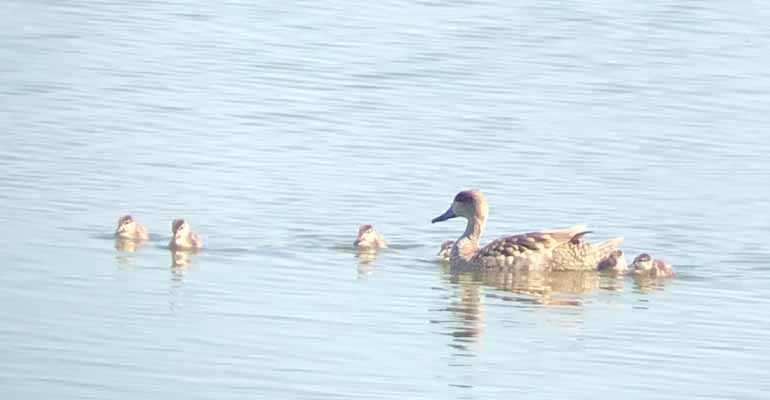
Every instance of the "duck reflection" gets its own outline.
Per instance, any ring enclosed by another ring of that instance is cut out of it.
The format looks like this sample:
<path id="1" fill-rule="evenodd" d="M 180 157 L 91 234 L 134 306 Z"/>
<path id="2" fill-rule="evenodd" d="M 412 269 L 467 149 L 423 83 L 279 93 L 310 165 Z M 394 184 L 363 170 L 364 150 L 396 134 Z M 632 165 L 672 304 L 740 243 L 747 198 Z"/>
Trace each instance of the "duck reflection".
<path id="1" fill-rule="evenodd" d="M 450 334 L 454 339 L 451 347 L 466 351 L 468 343 L 473 343 L 479 341 L 482 336 L 484 329 L 484 306 L 483 301 L 482 284 L 472 274 L 466 273 L 460 274 L 451 274 L 447 277 L 449 281 L 456 290 L 453 294 L 451 304 L 445 310 L 450 311 L 457 323 L 453 325 Z"/>
<path id="2" fill-rule="evenodd" d="M 451 348 L 466 350 L 469 343 L 479 342 L 483 334 L 485 325 L 484 297 L 497 298 L 501 300 L 540 306 L 581 306 L 583 296 L 605 286 L 622 286 L 622 277 L 602 275 L 594 271 L 556 271 L 552 272 L 536 271 L 522 272 L 504 268 L 498 268 L 483 270 L 462 271 L 454 270 L 445 261 L 444 265 L 443 277 L 453 288 L 451 305 L 442 311 L 450 311 L 454 321 L 449 334 L 454 338 Z M 484 286 L 495 289 L 493 293 L 484 294 Z"/>
<path id="3" fill-rule="evenodd" d="M 534 303 L 545 305 L 580 305 L 581 303 L 579 295 L 587 294 L 599 288 L 601 282 L 600 275 L 594 271 L 516 271 L 509 268 L 495 268 L 482 271 L 473 272 L 476 279 L 486 285 L 502 291 L 528 295 L 528 297 L 499 296 L 504 300 Z"/>

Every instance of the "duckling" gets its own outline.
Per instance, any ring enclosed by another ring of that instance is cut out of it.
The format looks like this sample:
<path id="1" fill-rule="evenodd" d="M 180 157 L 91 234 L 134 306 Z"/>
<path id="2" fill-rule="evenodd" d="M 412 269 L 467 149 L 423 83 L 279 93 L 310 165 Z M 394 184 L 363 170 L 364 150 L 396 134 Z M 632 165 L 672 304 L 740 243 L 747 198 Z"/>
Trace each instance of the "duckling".
<path id="1" fill-rule="evenodd" d="M 387 243 L 384 239 L 382 235 L 377 232 L 372 225 L 360 225 L 357 238 L 353 244 L 360 249 L 379 249 L 388 248 Z"/>
<path id="2" fill-rule="evenodd" d="M 440 250 L 437 255 L 440 258 L 444 260 L 449 261 L 451 258 L 451 251 L 454 244 L 454 240 L 447 240 L 443 242 L 442 242 Z"/>
<path id="3" fill-rule="evenodd" d="M 626 272 L 627 268 L 627 264 L 624 255 L 622 251 L 618 249 L 613 251 L 609 253 L 607 257 L 601 260 L 598 265 L 598 271 L 611 273 L 618 274 L 622 274 Z"/>
<path id="4" fill-rule="evenodd" d="M 635 258 L 631 266 L 632 274 L 638 276 L 648 276 L 652 278 L 666 278 L 673 277 L 675 274 L 671 266 L 667 263 L 661 260 L 653 259 L 648 253 L 643 253 Z"/>
<path id="5" fill-rule="evenodd" d="M 199 235 L 191 230 L 187 222 L 183 219 L 176 219 L 172 221 L 172 230 L 173 236 L 169 243 L 169 247 L 173 249 L 198 249 L 203 247 L 203 243 Z"/>
<path id="6" fill-rule="evenodd" d="M 115 234 L 117 239 L 126 239 L 140 241 L 148 240 L 149 236 L 144 226 L 136 222 L 131 215 L 125 215 L 119 218 Z"/>

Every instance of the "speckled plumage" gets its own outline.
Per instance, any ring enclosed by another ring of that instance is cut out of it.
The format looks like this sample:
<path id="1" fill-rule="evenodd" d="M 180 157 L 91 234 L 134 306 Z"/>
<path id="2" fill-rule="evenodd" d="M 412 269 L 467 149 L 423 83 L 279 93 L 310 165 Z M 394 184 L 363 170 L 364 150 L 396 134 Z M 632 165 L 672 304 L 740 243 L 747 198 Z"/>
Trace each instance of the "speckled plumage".
<path id="1" fill-rule="evenodd" d="M 449 209 L 442 216 L 435 218 L 433 223 L 460 216 L 468 220 L 465 232 L 453 245 L 450 260 L 455 267 L 509 268 L 526 271 L 533 270 L 595 270 L 598 263 L 617 247 L 623 238 L 617 238 L 595 245 L 585 242 L 582 237 L 586 232 L 586 226 L 580 225 L 556 230 L 519 234 L 495 240 L 482 248 L 478 248 L 479 238 L 485 225 L 488 212 L 488 206 L 482 192 L 475 190 L 469 190 L 458 193 Z"/>

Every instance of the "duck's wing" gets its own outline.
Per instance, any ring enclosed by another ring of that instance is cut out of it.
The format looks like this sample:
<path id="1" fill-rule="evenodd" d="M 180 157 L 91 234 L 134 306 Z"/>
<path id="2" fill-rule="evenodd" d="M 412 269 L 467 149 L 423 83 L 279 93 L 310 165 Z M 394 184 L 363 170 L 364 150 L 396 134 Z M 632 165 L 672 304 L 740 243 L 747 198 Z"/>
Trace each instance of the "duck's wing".
<path id="1" fill-rule="evenodd" d="M 137 239 L 142 240 L 147 240 L 150 238 L 146 229 L 143 225 L 137 224 L 137 232 L 136 230 L 137 235 Z"/>
<path id="2" fill-rule="evenodd" d="M 529 253 L 544 252 L 555 248 L 565 243 L 570 242 L 573 238 L 582 236 L 586 231 L 586 226 L 581 224 L 567 228 L 547 231 L 525 233 L 506 237 L 495 240 L 484 247 L 477 252 L 478 257 L 499 256 L 499 255 L 510 256 Z"/>
<path id="3" fill-rule="evenodd" d="M 199 248 L 203 247 L 203 242 L 200 236 L 195 232 L 191 232 L 189 236 L 191 244 L 193 248 Z"/>

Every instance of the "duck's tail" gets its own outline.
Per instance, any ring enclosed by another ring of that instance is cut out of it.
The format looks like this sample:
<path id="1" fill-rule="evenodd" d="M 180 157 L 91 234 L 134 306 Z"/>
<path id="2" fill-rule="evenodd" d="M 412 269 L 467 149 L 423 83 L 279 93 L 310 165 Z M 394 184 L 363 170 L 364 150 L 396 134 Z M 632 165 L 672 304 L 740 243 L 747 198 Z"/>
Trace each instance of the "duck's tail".
<path id="1" fill-rule="evenodd" d="M 538 233 L 550 236 L 554 241 L 553 246 L 558 246 L 564 243 L 570 242 L 575 237 L 579 238 L 583 235 L 587 233 L 586 229 L 586 225 L 582 224 L 565 228 L 550 230 L 542 231 Z"/>
<path id="2" fill-rule="evenodd" d="M 596 245 L 598 254 L 600 259 L 607 257 L 610 253 L 618 249 L 619 245 L 624 241 L 624 237 L 618 237 L 601 242 Z"/>

